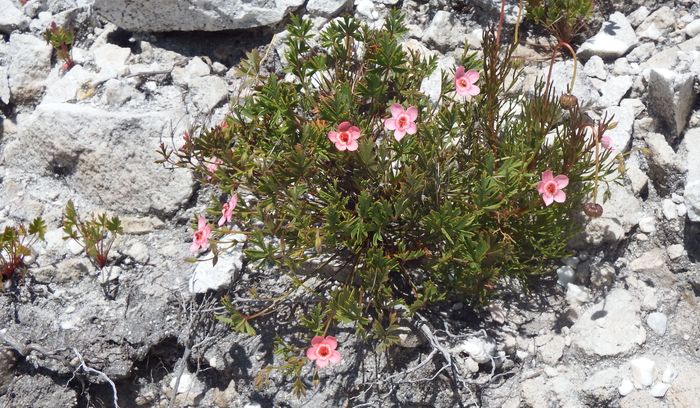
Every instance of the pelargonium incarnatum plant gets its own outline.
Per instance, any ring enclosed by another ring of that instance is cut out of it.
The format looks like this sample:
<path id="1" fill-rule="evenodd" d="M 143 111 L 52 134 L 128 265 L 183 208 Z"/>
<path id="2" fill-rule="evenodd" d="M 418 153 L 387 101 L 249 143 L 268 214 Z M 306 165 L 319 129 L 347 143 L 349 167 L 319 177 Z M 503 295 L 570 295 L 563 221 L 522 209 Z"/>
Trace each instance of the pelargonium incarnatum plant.
<path id="1" fill-rule="evenodd" d="M 256 262 L 275 265 L 280 274 L 286 274 L 292 286 L 287 293 L 252 305 L 224 299 L 228 314 L 220 318 L 238 331 L 255 334 L 255 317 L 272 314 L 291 301 L 303 306 L 295 309 L 304 330 L 294 339 L 276 340 L 284 373 L 296 375 L 295 391 L 303 392 L 302 369 L 314 360 L 318 368 L 341 361 L 335 333 L 351 327 L 356 335 L 377 342 L 380 351 L 397 342 L 396 318 L 407 318 L 430 303 L 447 299 L 479 303 L 492 295 L 504 277 L 523 279 L 551 271 L 551 261 L 567 255 L 567 242 L 582 226 L 574 219 L 599 183 L 612 174 L 615 163 L 600 141 L 611 122 L 590 123 L 572 95 L 564 108 L 548 83 L 540 80 L 531 96 L 510 92 L 522 72 L 512 55 L 516 44 L 500 45 L 494 30 L 487 30 L 483 39 L 483 59 L 466 53 L 452 71 L 442 73 L 440 98 L 434 104 L 420 90 L 422 81 L 436 69 L 437 61 L 402 46 L 400 40 L 407 30 L 402 16 L 394 11 L 381 29 L 373 29 L 350 17 L 333 20 L 321 33 L 317 46 L 312 46 L 311 22 L 293 17 L 286 43 L 286 75 L 259 76 L 260 55 L 253 53 L 244 64 L 252 82 L 252 94 L 233 108 L 225 122 L 213 128 L 187 132 L 184 145 L 162 146 L 163 162 L 192 169 L 202 183 L 214 186 L 222 195 L 213 199 L 207 214 L 200 214 L 192 248 L 196 253 L 210 249 L 215 261 L 223 246 L 237 244 L 231 234 L 246 234 L 246 255 L 255 271 Z M 214 224 L 229 211 L 234 196 L 238 198 L 232 215 L 221 227 Z M 264 289 L 250 288 L 252 296 L 261 296 Z"/>
<path id="2" fill-rule="evenodd" d="M 18 277 L 18 273 L 26 271 L 28 262 L 27 260 L 32 254 L 32 246 L 39 240 L 44 240 L 46 230 L 46 226 L 44 222 L 41 218 L 35 218 L 27 227 L 23 224 L 16 226 L 6 226 L 0 233 L 0 283 L 9 282 Z"/>

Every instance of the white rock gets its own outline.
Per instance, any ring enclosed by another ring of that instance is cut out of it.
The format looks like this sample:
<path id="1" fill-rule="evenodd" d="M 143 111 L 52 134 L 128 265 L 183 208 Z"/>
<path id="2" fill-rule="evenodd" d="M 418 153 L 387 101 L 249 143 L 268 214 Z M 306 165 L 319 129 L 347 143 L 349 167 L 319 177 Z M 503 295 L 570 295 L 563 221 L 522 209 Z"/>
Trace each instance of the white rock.
<path id="1" fill-rule="evenodd" d="M 189 82 L 190 96 L 195 107 L 201 112 L 208 112 L 227 99 L 229 94 L 228 85 L 225 80 L 217 76 L 209 75 L 209 76 L 194 78 Z"/>
<path id="2" fill-rule="evenodd" d="M 667 317 L 665 314 L 658 312 L 654 312 L 649 314 L 646 321 L 648 326 L 659 336 L 663 336 L 665 334 L 667 326 Z"/>
<path id="3" fill-rule="evenodd" d="M 98 67 L 101 73 L 117 75 L 123 75 L 126 71 L 126 62 L 131 54 L 131 50 L 128 48 L 120 47 L 113 44 L 104 44 L 92 50 L 94 55 L 95 63 Z"/>
<path id="4" fill-rule="evenodd" d="M 219 258 L 217 264 L 213 265 L 211 261 L 204 261 L 198 263 L 189 281 L 189 289 L 191 293 L 205 293 L 210 290 L 219 290 L 228 286 L 242 268 L 243 252 L 240 244 L 219 253 Z M 245 238 L 240 236 L 228 236 L 223 239 L 224 241 L 234 239 L 240 239 Z"/>
<path id="5" fill-rule="evenodd" d="M 192 175 L 184 170 L 171 171 L 158 166 L 142 166 L 153 161 L 161 138 L 166 136 L 173 124 L 181 121 L 185 110 L 174 107 L 180 95 L 173 87 L 161 87 L 162 96 L 154 97 L 144 112 L 124 112 L 99 109 L 84 104 L 54 103 L 40 104 L 33 113 L 30 119 L 21 124 L 22 137 L 7 144 L 2 154 L 2 160 L 18 169 L 51 176 L 58 168 L 63 176 L 70 177 L 72 189 L 85 197 L 89 197 L 102 207 L 124 215 L 144 214 L 150 212 L 171 213 L 175 211 L 190 198 L 194 187 Z M 167 91 L 173 91 L 169 97 Z"/>
<path id="6" fill-rule="evenodd" d="M 132 99 L 137 99 L 140 95 L 138 90 L 125 81 L 112 78 L 104 84 L 104 91 L 102 100 L 105 105 L 112 106 L 120 106 Z"/>
<path id="7" fill-rule="evenodd" d="M 453 49 L 463 44 L 465 33 L 465 28 L 455 17 L 451 12 L 441 10 L 436 12 L 429 26 L 426 30 L 423 36 L 423 41 L 435 45 L 438 49 L 445 50 Z"/>
<path id="8" fill-rule="evenodd" d="M 481 49 L 482 45 L 483 37 L 483 28 L 477 28 L 467 34 L 466 38 L 468 45 L 470 49 Z"/>
<path id="9" fill-rule="evenodd" d="M 15 30 L 23 30 L 29 25 L 29 19 L 19 10 L 15 6 L 10 0 L 0 0 L 0 32 L 5 33 L 10 33 Z"/>
<path id="10" fill-rule="evenodd" d="M 379 14 L 376 8 L 373 0 L 355 0 L 355 9 L 358 14 L 366 18 L 371 20 L 375 20 L 379 18 Z"/>
<path id="11" fill-rule="evenodd" d="M 637 35 L 627 19 L 622 13 L 614 12 L 603 25 L 598 33 L 579 47 L 577 54 L 582 58 L 586 59 L 593 55 L 597 55 L 603 58 L 615 58 L 623 56 L 633 47 L 638 43 Z"/>
<path id="12" fill-rule="evenodd" d="M 639 26 L 646 18 L 650 13 L 649 9 L 645 6 L 641 6 L 636 10 L 626 17 L 633 27 Z"/>
<path id="13" fill-rule="evenodd" d="M 670 175 L 683 169 L 683 164 L 678 159 L 676 154 L 663 135 L 656 133 L 647 133 L 644 138 L 650 153 L 650 165 L 652 171 L 652 175 L 661 185 L 666 185 Z"/>
<path id="14" fill-rule="evenodd" d="M 28 34 L 15 34 L 10 35 L 8 54 L 12 56 L 9 64 L 8 75 L 8 81 L 12 100 L 16 102 L 24 102 L 33 100 L 40 96 L 44 89 L 45 85 L 45 81 L 51 68 L 51 60 L 52 48 L 43 40 Z"/>
<path id="15" fill-rule="evenodd" d="M 495 354 L 496 348 L 495 344 L 489 341 L 479 338 L 469 338 L 453 348 L 452 351 L 459 353 L 460 352 L 468 354 L 473 360 L 480 364 L 491 362 L 493 355 Z"/>
<path id="16" fill-rule="evenodd" d="M 149 259 L 149 253 L 148 246 L 141 242 L 137 241 L 132 244 L 124 253 L 129 256 L 133 259 L 138 263 L 142 264 L 146 264 Z"/>
<path id="17" fill-rule="evenodd" d="M 289 13 L 302 5 L 305 0 L 200 0 L 196 2 L 184 0 L 96 0 L 94 4 L 95 11 L 118 26 L 130 31 L 154 32 L 167 31 L 213 31 L 242 29 L 275 25 L 284 19 Z"/>
<path id="18" fill-rule="evenodd" d="M 8 67 L 4 66 L 0 66 L 0 102 L 5 104 L 9 104 L 11 95 L 10 90 L 8 79 Z"/>
<path id="19" fill-rule="evenodd" d="M 589 299 L 589 294 L 585 289 L 580 286 L 570 283 L 568 283 L 566 287 L 567 287 L 566 300 L 571 305 L 578 305 L 586 303 Z"/>
<path id="20" fill-rule="evenodd" d="M 687 213 L 687 206 L 686 208 L 685 204 L 678 204 L 676 208 L 678 216 L 681 217 L 685 217 L 685 216 Z"/>
<path id="21" fill-rule="evenodd" d="M 594 287 L 599 288 L 603 287 L 610 286 L 614 280 L 616 275 L 616 269 L 607 262 L 599 266 L 591 268 L 591 273 L 590 277 L 591 283 Z"/>
<path id="22" fill-rule="evenodd" d="M 675 369 L 671 364 L 668 364 L 663 373 L 661 381 L 667 384 L 671 384 L 677 376 L 678 374 Z"/>
<path id="23" fill-rule="evenodd" d="M 677 209 L 675 204 L 669 199 L 664 199 L 662 203 L 662 208 L 664 216 L 667 220 L 672 220 L 676 218 L 677 218 Z"/>
<path id="24" fill-rule="evenodd" d="M 634 391 L 635 388 L 633 384 L 629 379 L 625 378 L 622 382 L 618 389 L 620 395 L 625 396 L 629 394 Z"/>
<path id="25" fill-rule="evenodd" d="M 642 326 L 642 322 L 639 316 L 640 303 L 627 290 L 621 289 L 613 289 L 605 299 L 587 309 L 571 328 L 572 347 L 586 355 L 611 356 L 629 352 L 646 341 L 646 333 Z"/>
<path id="26" fill-rule="evenodd" d="M 653 385 L 650 390 L 650 395 L 657 398 L 663 398 L 670 387 L 671 386 L 662 382 L 658 382 Z"/>
<path id="27" fill-rule="evenodd" d="M 674 244 L 668 247 L 667 248 L 667 253 L 669 257 L 670 260 L 675 260 L 679 258 L 684 254 L 685 250 L 682 244 Z"/>
<path id="28" fill-rule="evenodd" d="M 640 169 L 639 164 L 639 160 L 636 155 L 631 155 L 627 160 L 625 164 L 626 171 L 625 174 L 628 178 L 633 192 L 638 195 L 647 187 L 648 181 L 648 177 L 646 173 Z"/>
<path id="29" fill-rule="evenodd" d="M 453 56 L 445 56 L 438 59 L 438 65 L 436 70 L 429 76 L 422 81 L 420 89 L 422 93 L 428 96 L 431 102 L 435 103 L 439 98 L 441 93 L 442 77 L 442 72 L 449 72 L 449 70 L 454 69 L 456 61 Z"/>
<path id="30" fill-rule="evenodd" d="M 633 382 L 636 388 L 641 388 L 651 386 L 654 380 L 654 374 L 655 362 L 645 357 L 641 357 L 635 359 L 630 362 L 631 373 Z"/>
<path id="31" fill-rule="evenodd" d="M 78 98 L 78 94 L 81 89 L 87 89 L 92 87 L 92 83 L 98 82 L 98 75 L 85 69 L 81 65 L 76 65 L 67 72 L 60 78 L 58 70 L 53 70 L 47 81 L 49 84 L 47 88 L 42 103 L 76 102 Z"/>
<path id="32" fill-rule="evenodd" d="M 688 37 L 694 37 L 700 34 L 700 19 L 696 19 L 687 25 L 684 29 L 685 32 Z"/>
<path id="33" fill-rule="evenodd" d="M 584 72 L 590 77 L 594 77 L 603 80 L 607 80 L 608 74 L 605 68 L 605 64 L 602 58 L 596 55 L 592 55 L 586 63 L 584 67 Z"/>
<path id="34" fill-rule="evenodd" d="M 336 16 L 345 9 L 352 7 L 353 0 L 309 0 L 306 5 L 306 9 L 312 16 L 319 16 L 327 18 L 332 18 Z"/>
<path id="35" fill-rule="evenodd" d="M 246 403 L 243 408 L 262 408 L 261 404 L 260 404 L 256 402 L 248 402 L 250 403 Z"/>
<path id="36" fill-rule="evenodd" d="M 656 221 L 654 217 L 652 216 L 642 218 L 639 222 L 639 230 L 647 234 L 650 234 L 656 231 L 656 227 L 655 225 Z"/>
<path id="37" fill-rule="evenodd" d="M 680 135 L 687 125 L 688 117 L 693 105 L 696 94 L 693 88 L 694 78 L 693 74 L 687 73 L 676 72 L 664 69 L 651 69 L 649 73 L 649 90 L 648 107 L 650 111 L 660 117 L 666 125 L 670 127 L 674 135 Z"/>
<path id="38" fill-rule="evenodd" d="M 629 91 L 633 83 L 632 77 L 628 75 L 621 75 L 623 76 L 610 77 L 603 88 L 601 100 L 600 104 L 603 106 L 618 106 L 621 100 Z"/>
<path id="39" fill-rule="evenodd" d="M 640 37 L 646 37 L 654 40 L 658 39 L 662 35 L 673 30 L 676 20 L 676 16 L 672 9 L 667 6 L 663 6 L 652 13 L 643 21 L 637 29 L 637 32 Z"/>
<path id="40" fill-rule="evenodd" d="M 575 277 L 575 270 L 566 264 L 565 266 L 559 267 L 556 272 L 558 277 L 558 281 L 559 285 L 566 287 L 568 284 L 573 282 Z"/>
<path id="41" fill-rule="evenodd" d="M 211 70 L 208 64 L 198 57 L 193 57 L 185 67 L 175 67 L 172 72 L 173 81 L 179 85 L 186 85 L 194 79 L 197 78 L 209 75 Z"/>
<path id="42" fill-rule="evenodd" d="M 577 62 L 577 74 L 573 89 L 571 93 L 577 97 L 580 104 L 584 106 L 593 103 L 597 103 L 600 97 L 589 77 L 585 74 L 582 63 Z M 559 95 L 565 92 L 570 84 L 573 71 L 573 60 L 556 62 L 553 66 L 551 79 L 555 95 Z M 542 74 L 546 76 L 549 68 L 544 68 Z"/>
<path id="43" fill-rule="evenodd" d="M 691 222 L 700 222 L 700 128 L 694 128 L 687 131 L 684 137 L 683 144 L 687 152 L 686 160 L 687 166 L 687 171 L 685 184 L 684 197 L 688 217 Z"/>

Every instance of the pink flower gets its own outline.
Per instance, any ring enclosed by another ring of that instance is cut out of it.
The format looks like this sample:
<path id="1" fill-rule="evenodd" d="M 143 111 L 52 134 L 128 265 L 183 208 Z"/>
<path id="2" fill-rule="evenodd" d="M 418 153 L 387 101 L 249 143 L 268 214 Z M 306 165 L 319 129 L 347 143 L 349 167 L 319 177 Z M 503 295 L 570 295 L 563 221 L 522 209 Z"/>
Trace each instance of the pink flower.
<path id="1" fill-rule="evenodd" d="M 211 228 L 204 217 L 200 216 L 198 220 L 198 229 L 194 232 L 193 241 L 189 251 L 196 253 L 199 250 L 208 248 L 209 244 L 208 240 L 212 232 Z"/>
<path id="2" fill-rule="evenodd" d="M 393 130 L 395 139 L 399 142 L 407 133 L 413 135 L 418 131 L 415 122 L 418 116 L 418 111 L 415 106 L 411 106 L 404 110 L 401 104 L 394 104 L 390 106 L 392 117 L 385 119 L 384 125 L 387 130 Z"/>
<path id="3" fill-rule="evenodd" d="M 479 79 L 480 75 L 476 70 L 470 70 L 465 72 L 465 68 L 462 66 L 458 66 L 455 72 L 455 85 L 456 91 L 458 95 L 466 97 L 470 99 L 473 96 L 477 96 L 480 92 L 480 88 L 473 84 Z"/>
<path id="4" fill-rule="evenodd" d="M 341 354 L 336 350 L 337 346 L 336 338 L 332 336 L 323 337 L 319 336 L 315 336 L 311 342 L 311 346 L 306 353 L 308 359 L 316 362 L 317 367 L 321 368 L 325 367 L 330 363 L 336 364 L 340 362 L 342 358 Z"/>
<path id="5" fill-rule="evenodd" d="M 600 142 L 605 149 L 611 151 L 613 150 L 612 141 L 612 140 L 609 136 L 603 135 L 605 136 L 601 137 Z"/>
<path id="6" fill-rule="evenodd" d="M 219 158 L 215 157 L 213 157 L 210 162 L 206 164 L 206 167 L 209 172 L 213 175 L 217 170 L 219 166 L 219 165 L 223 163 Z"/>
<path id="7" fill-rule="evenodd" d="M 359 127 L 353 126 L 349 121 L 344 121 L 338 126 L 337 131 L 331 131 L 327 134 L 330 141 L 334 143 L 336 148 L 340 151 L 355 151 L 358 147 L 357 139 L 361 136 Z"/>
<path id="8" fill-rule="evenodd" d="M 235 208 L 237 204 L 238 196 L 237 198 L 237 193 L 234 193 L 228 202 L 223 204 L 222 211 L 222 215 L 218 222 L 218 226 L 222 226 L 226 223 L 231 223 L 232 213 Z"/>
<path id="9" fill-rule="evenodd" d="M 559 203 L 563 203 L 566 199 L 566 194 L 561 190 L 568 185 L 569 181 L 568 177 L 564 175 L 559 175 L 554 178 L 551 170 L 547 170 L 542 173 L 542 178 L 537 187 L 537 191 L 541 194 L 546 206 L 550 206 L 554 200 Z"/>

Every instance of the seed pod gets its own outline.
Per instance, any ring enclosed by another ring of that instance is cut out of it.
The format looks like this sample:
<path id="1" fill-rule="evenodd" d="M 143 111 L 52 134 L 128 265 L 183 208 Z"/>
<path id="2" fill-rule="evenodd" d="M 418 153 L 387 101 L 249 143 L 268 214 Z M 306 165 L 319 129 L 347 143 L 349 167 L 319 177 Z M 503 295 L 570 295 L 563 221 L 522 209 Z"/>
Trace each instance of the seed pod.
<path id="1" fill-rule="evenodd" d="M 561 106 L 565 109 L 570 110 L 574 109 L 578 104 L 578 100 L 577 99 L 574 95 L 568 94 L 562 94 L 560 97 L 560 102 Z"/>
<path id="2" fill-rule="evenodd" d="M 592 218 L 598 218 L 603 214 L 603 210 L 602 206 L 596 203 L 587 203 L 583 205 L 584 211 L 584 213 L 588 216 Z"/>

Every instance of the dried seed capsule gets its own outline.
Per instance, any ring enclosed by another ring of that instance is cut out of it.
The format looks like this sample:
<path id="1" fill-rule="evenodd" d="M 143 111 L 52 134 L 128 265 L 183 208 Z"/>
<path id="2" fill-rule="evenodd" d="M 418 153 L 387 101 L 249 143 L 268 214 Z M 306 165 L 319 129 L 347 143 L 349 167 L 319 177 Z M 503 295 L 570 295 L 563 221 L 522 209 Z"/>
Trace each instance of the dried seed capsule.
<path id="1" fill-rule="evenodd" d="M 603 214 L 603 210 L 602 206 L 596 203 L 587 203 L 583 205 L 584 211 L 584 213 L 588 216 L 592 218 L 598 218 Z"/>
<path id="2" fill-rule="evenodd" d="M 568 110 L 572 110 L 573 109 L 577 106 L 578 102 L 577 98 L 573 95 L 569 94 L 562 94 L 560 98 L 560 103 L 563 108 Z"/>

